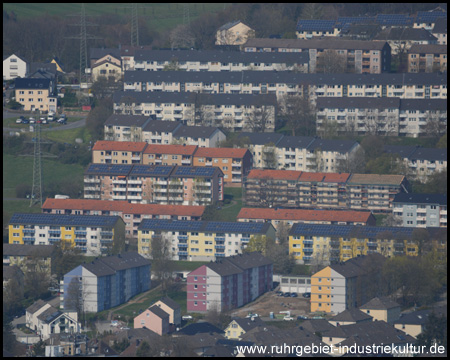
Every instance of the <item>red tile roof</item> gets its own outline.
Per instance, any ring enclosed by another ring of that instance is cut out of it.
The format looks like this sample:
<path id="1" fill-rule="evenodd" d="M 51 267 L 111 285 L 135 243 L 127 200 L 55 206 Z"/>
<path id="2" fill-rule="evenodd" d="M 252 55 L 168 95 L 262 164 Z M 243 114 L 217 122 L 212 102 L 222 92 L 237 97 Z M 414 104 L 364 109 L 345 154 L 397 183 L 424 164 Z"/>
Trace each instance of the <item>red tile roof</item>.
<path id="1" fill-rule="evenodd" d="M 205 157 L 226 158 L 243 158 L 248 151 L 248 149 L 242 148 L 199 148 L 195 154 L 195 157 Z"/>
<path id="2" fill-rule="evenodd" d="M 350 175 L 350 173 L 326 173 L 325 176 L 325 180 L 324 178 L 323 182 L 345 183 L 347 181 Z"/>
<path id="3" fill-rule="evenodd" d="M 350 222 L 367 222 L 372 215 L 370 211 L 351 211 L 329 210 L 315 210 L 293 209 L 254 208 L 242 208 L 237 217 L 237 219 L 253 219 L 276 220 L 293 220 L 316 221 L 327 221 Z"/>
<path id="4" fill-rule="evenodd" d="M 42 209 L 62 209 L 85 210 L 112 211 L 122 212 L 126 214 L 141 214 L 158 215 L 193 216 L 198 217 L 202 216 L 206 206 L 170 205 L 148 204 L 133 204 L 126 201 L 112 201 L 104 200 L 82 199 L 55 199 L 47 198 L 42 207 Z"/>
<path id="5" fill-rule="evenodd" d="M 198 146 L 194 145 L 159 145 L 149 144 L 146 149 L 145 148 L 144 154 L 172 154 L 189 155 L 193 155 L 195 152 Z"/>
<path id="6" fill-rule="evenodd" d="M 352 175 L 348 182 L 350 184 L 354 184 L 377 185 L 400 185 L 403 181 L 405 177 L 404 175 L 390 175 L 368 174 L 352 174 Z"/>
<path id="7" fill-rule="evenodd" d="M 146 142 L 137 142 L 115 141 L 97 141 L 91 150 L 96 151 L 123 151 L 142 152 L 146 148 L 147 144 Z"/>
<path id="8" fill-rule="evenodd" d="M 302 172 L 301 171 L 285 170 L 261 170 L 255 169 L 250 171 L 247 178 L 250 179 L 254 178 L 257 179 L 272 179 L 277 180 L 275 179 L 282 180 L 298 180 Z"/>
<path id="9" fill-rule="evenodd" d="M 304 182 L 309 182 L 313 181 L 314 182 L 318 182 L 322 181 L 325 177 L 325 174 L 323 173 L 305 172 L 303 172 L 298 180 Z"/>

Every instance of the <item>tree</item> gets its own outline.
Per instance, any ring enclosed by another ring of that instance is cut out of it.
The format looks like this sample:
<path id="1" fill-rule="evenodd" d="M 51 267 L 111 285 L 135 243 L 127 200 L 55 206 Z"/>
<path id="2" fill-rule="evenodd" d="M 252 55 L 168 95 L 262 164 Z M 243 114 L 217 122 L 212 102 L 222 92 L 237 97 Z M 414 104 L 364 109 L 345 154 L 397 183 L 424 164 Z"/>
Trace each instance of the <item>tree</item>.
<path id="1" fill-rule="evenodd" d="M 172 273 L 174 269 L 172 260 L 173 254 L 171 247 L 171 242 L 168 236 L 164 233 L 162 234 L 153 234 L 151 241 L 150 255 L 153 261 L 152 264 L 152 272 L 161 282 L 163 292 L 167 291 L 169 285 L 172 279 Z"/>
<path id="2" fill-rule="evenodd" d="M 395 227 L 402 226 L 403 224 L 402 218 L 398 216 L 393 214 L 394 213 L 389 213 L 391 214 L 387 214 L 385 218 L 382 220 L 382 224 L 380 225 L 387 227 Z"/>
<path id="3" fill-rule="evenodd" d="M 155 346 L 150 346 L 147 341 L 142 341 L 136 351 L 136 356 L 139 357 L 155 357 L 159 355 L 160 353 Z"/>
<path id="4" fill-rule="evenodd" d="M 286 122 L 288 127 L 291 131 L 293 136 L 314 136 L 316 133 L 316 115 L 310 102 L 308 97 L 305 93 L 304 95 L 285 95 L 281 97 L 279 103 L 280 115 Z"/>
<path id="5" fill-rule="evenodd" d="M 28 298 L 32 298 L 36 299 L 41 297 L 43 295 L 49 293 L 48 289 L 51 282 L 50 273 L 43 269 L 36 268 L 25 272 L 24 283 L 25 281 L 25 292 Z"/>
<path id="6" fill-rule="evenodd" d="M 190 48 L 194 45 L 195 41 L 195 37 L 191 30 L 191 26 L 186 24 L 180 24 L 175 28 L 171 31 L 169 36 L 171 47 L 172 49 L 177 48 Z"/>
<path id="7" fill-rule="evenodd" d="M 308 19 L 315 20 L 322 19 L 323 14 L 324 10 L 322 4 L 312 3 L 306 3 L 303 5 L 302 14 L 302 19 Z"/>
<path id="8" fill-rule="evenodd" d="M 243 251 L 246 252 L 252 252 L 256 251 L 261 252 L 264 256 L 268 255 L 268 250 L 270 246 L 274 243 L 274 239 L 271 238 L 264 235 L 257 235 L 255 236 L 251 236 L 249 241 L 246 247 Z"/>
<path id="9" fill-rule="evenodd" d="M 338 54 L 336 50 L 331 50 L 329 49 L 324 51 L 320 56 L 317 56 L 316 73 L 326 73 L 328 74 L 333 73 L 342 73 L 346 72 L 347 66 L 347 60 L 345 55 Z"/>
<path id="10" fill-rule="evenodd" d="M 374 159 L 382 155 L 383 151 L 384 145 L 382 138 L 378 136 L 374 135 L 371 135 L 364 137 L 360 144 L 363 149 L 364 149 L 366 156 L 367 160 Z"/>
<path id="11" fill-rule="evenodd" d="M 112 346 L 115 351 L 120 354 L 121 353 L 130 346 L 130 343 L 128 339 L 127 338 L 123 338 L 120 342 L 116 340 L 114 340 L 114 342 Z"/>
<path id="12" fill-rule="evenodd" d="M 429 352 L 431 345 L 437 344 L 443 346 L 447 349 L 447 317 L 442 314 L 438 316 L 433 310 L 429 315 L 425 324 L 423 332 L 417 336 L 417 346 L 426 346 Z"/>
<path id="13" fill-rule="evenodd" d="M 287 222 L 283 221 L 281 221 L 278 225 L 276 229 L 276 232 L 278 243 L 283 246 L 283 245 L 288 244 L 289 240 L 289 234 L 291 227 Z"/>
<path id="14" fill-rule="evenodd" d="M 77 266 L 83 262 L 83 256 L 80 249 L 71 246 L 71 244 L 63 240 L 62 241 L 54 245 L 54 257 L 52 261 L 52 274 L 55 274 L 58 280 L 62 279 L 64 275 Z"/>
<path id="15" fill-rule="evenodd" d="M 314 250 L 311 262 L 310 270 L 312 274 L 316 273 L 324 268 L 329 264 L 330 260 L 330 246 L 326 245 L 322 245 L 320 249 L 314 249 Z"/>
<path id="16" fill-rule="evenodd" d="M 259 105 L 255 105 L 253 111 L 248 114 L 244 121 L 245 126 L 245 130 L 257 133 L 267 132 L 270 131 L 274 131 L 274 121 L 273 110 L 272 112 L 273 106 L 263 105 Z"/>
<path id="17" fill-rule="evenodd" d="M 177 58 L 172 58 L 169 64 L 165 65 L 163 69 L 163 71 L 178 71 L 180 70 L 179 63 Z"/>
<path id="18" fill-rule="evenodd" d="M 329 120 L 325 119 L 322 123 L 322 126 L 317 131 L 318 135 L 323 139 L 333 139 L 337 137 L 338 135 L 339 129 L 339 125 L 337 121 Z"/>
<path id="19" fill-rule="evenodd" d="M 46 346 L 45 342 L 41 339 L 40 341 L 33 345 L 33 355 L 37 357 L 41 357 L 45 356 L 45 346 Z"/>
<path id="20" fill-rule="evenodd" d="M 336 166 L 336 172 L 357 173 L 363 173 L 365 170 L 366 161 L 365 158 L 365 153 L 364 149 L 360 146 L 354 153 L 344 159 L 339 159 Z"/>
<path id="21" fill-rule="evenodd" d="M 418 252 L 419 256 L 420 256 L 427 252 L 430 252 L 432 248 L 431 249 L 431 245 L 432 247 L 430 235 L 427 229 L 423 229 L 417 228 L 413 230 L 412 236 L 412 240 L 418 247 Z"/>
<path id="22" fill-rule="evenodd" d="M 376 174 L 399 174 L 399 164 L 402 162 L 398 154 L 383 153 L 383 154 L 375 159 L 369 160 L 366 165 L 366 172 Z"/>
<path id="23" fill-rule="evenodd" d="M 273 142 L 266 144 L 263 147 L 262 152 L 263 168 L 266 169 L 277 169 L 278 167 L 278 161 L 276 153 L 276 149 L 275 145 Z"/>
<path id="24" fill-rule="evenodd" d="M 447 148 L 447 132 L 441 137 L 436 145 L 437 148 Z"/>
<path id="25" fill-rule="evenodd" d="M 435 138 L 440 138 L 446 134 L 447 128 L 447 118 L 439 115 L 436 111 L 429 110 L 427 114 L 426 119 L 426 124 L 424 128 L 424 132 L 425 136 Z"/>
<path id="26" fill-rule="evenodd" d="M 89 114 L 86 120 L 86 127 L 89 131 L 91 133 L 91 137 L 93 141 L 98 140 L 102 140 L 103 138 L 104 125 L 106 121 L 113 112 L 113 107 L 111 99 L 104 99 L 100 101 L 99 105 L 94 108 Z"/>

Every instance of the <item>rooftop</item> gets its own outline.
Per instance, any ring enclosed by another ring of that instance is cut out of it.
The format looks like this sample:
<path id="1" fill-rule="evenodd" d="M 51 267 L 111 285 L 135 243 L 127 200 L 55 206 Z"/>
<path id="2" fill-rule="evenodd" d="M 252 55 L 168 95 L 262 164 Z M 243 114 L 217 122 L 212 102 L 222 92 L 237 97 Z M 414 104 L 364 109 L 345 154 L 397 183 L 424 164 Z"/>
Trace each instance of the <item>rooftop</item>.
<path id="1" fill-rule="evenodd" d="M 403 181 L 404 181 L 405 177 L 404 175 L 390 175 L 368 174 L 352 174 L 348 180 L 348 184 L 377 185 L 395 185 L 400 186 Z"/>
<path id="2" fill-rule="evenodd" d="M 244 148 L 199 148 L 195 153 L 194 157 L 229 158 L 239 158 L 241 159 L 250 151 Z"/>
<path id="3" fill-rule="evenodd" d="M 146 142 L 139 142 L 117 141 L 107 141 L 99 140 L 93 145 L 92 151 L 121 151 L 142 152 L 146 148 L 147 144 Z"/>
<path id="4" fill-rule="evenodd" d="M 159 307 L 155 305 L 152 305 L 148 310 L 150 311 L 154 314 L 158 316 L 159 318 L 164 319 L 168 318 L 171 316 Z"/>
<path id="5" fill-rule="evenodd" d="M 105 126 L 126 126 L 143 127 L 147 122 L 151 120 L 151 117 L 147 116 L 135 115 L 125 115 L 113 114 L 105 121 Z"/>
<path id="6" fill-rule="evenodd" d="M 268 169 L 264 170 L 254 169 L 249 172 L 247 179 L 260 179 L 283 180 L 298 180 L 302 172 L 301 171 L 287 170 L 270 170 Z"/>
<path id="7" fill-rule="evenodd" d="M 114 227 L 117 222 L 123 220 L 118 216 L 107 216 L 85 215 L 71 215 L 49 214 L 18 213 L 17 213 L 14 213 L 9 223 L 12 224 L 17 224 L 24 225 L 22 224 L 37 225 L 62 226 L 89 226 L 110 227 Z"/>
<path id="8" fill-rule="evenodd" d="M 447 54 L 447 45 L 429 44 L 422 44 L 424 45 L 418 44 L 413 44 L 408 51 L 408 54 L 420 53 L 425 54 Z"/>
<path id="9" fill-rule="evenodd" d="M 3 243 L 3 256 L 29 256 L 50 257 L 54 250 L 54 245 L 37 245 L 15 244 L 11 244 Z"/>
<path id="10" fill-rule="evenodd" d="M 144 266 L 150 266 L 151 262 L 140 255 L 136 252 L 128 252 L 121 254 L 105 257 L 97 258 L 90 263 L 85 263 L 80 265 L 99 277 L 103 276 L 112 275 L 117 271 Z"/>
<path id="11" fill-rule="evenodd" d="M 350 308 L 352 309 L 347 309 L 335 316 L 330 319 L 331 321 L 335 321 L 340 322 L 338 321 L 347 322 L 359 322 L 364 321 L 371 320 L 373 317 L 367 314 L 356 308 Z"/>
<path id="12" fill-rule="evenodd" d="M 197 145 L 165 145 L 153 144 L 149 144 L 145 150 L 144 149 L 144 154 L 167 154 L 188 155 L 194 155 L 198 147 Z"/>
<path id="13" fill-rule="evenodd" d="M 396 302 L 392 300 L 388 297 L 375 297 L 365 304 L 361 306 L 360 305 L 360 309 L 379 310 L 388 310 L 388 309 L 400 307 L 400 305 Z"/>
<path id="14" fill-rule="evenodd" d="M 422 204 L 432 204 L 447 205 L 447 194 L 427 194 L 405 193 L 397 193 L 394 198 L 393 203 L 399 203 Z"/>

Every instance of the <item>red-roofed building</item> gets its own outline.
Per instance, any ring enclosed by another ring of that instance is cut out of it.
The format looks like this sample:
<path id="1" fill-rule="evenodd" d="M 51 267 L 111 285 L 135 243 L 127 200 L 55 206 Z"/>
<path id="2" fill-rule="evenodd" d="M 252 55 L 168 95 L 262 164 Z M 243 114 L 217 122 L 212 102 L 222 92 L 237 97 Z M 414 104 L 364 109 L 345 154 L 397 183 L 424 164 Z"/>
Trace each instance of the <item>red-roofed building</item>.
<path id="1" fill-rule="evenodd" d="M 92 149 L 92 159 L 93 163 L 120 164 L 137 164 L 142 163 L 142 155 L 148 144 L 144 142 L 110 141 L 97 141 Z"/>
<path id="2" fill-rule="evenodd" d="M 196 145 L 167 145 L 149 144 L 144 152 L 143 159 L 143 164 L 158 165 L 168 165 L 193 166 L 193 158 L 194 154 L 199 147 Z"/>
<path id="3" fill-rule="evenodd" d="M 248 149 L 242 148 L 200 148 L 195 152 L 193 166 L 202 166 L 206 167 L 211 166 L 219 167 L 224 174 L 224 182 L 230 185 L 234 185 L 241 186 L 243 178 L 248 174 L 252 166 L 252 155 Z"/>
<path id="4" fill-rule="evenodd" d="M 236 219 L 241 222 L 270 222 L 276 228 L 281 222 L 291 226 L 295 223 L 325 224 L 342 225 L 353 225 L 376 226 L 376 220 L 373 214 L 369 211 L 355 211 L 333 210 L 320 210 L 298 209 L 285 209 L 263 208 L 242 208 Z"/>
<path id="5" fill-rule="evenodd" d="M 42 207 L 43 213 L 82 215 L 116 215 L 121 217 L 125 223 L 125 232 L 127 237 L 137 238 L 137 229 L 143 219 L 161 219 L 184 220 L 200 220 L 206 207 L 204 206 L 176 205 L 142 204 L 135 204 L 124 201 L 92 200 L 90 199 L 57 199 L 47 198 Z"/>

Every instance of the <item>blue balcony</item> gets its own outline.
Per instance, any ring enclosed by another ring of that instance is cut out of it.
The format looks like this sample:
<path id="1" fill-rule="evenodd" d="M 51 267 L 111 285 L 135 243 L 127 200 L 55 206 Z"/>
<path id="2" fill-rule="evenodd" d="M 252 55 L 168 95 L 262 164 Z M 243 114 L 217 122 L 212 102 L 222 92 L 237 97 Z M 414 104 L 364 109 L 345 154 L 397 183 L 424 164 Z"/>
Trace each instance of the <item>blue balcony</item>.
<path id="1" fill-rule="evenodd" d="M 249 242 L 250 238 L 248 237 L 242 237 L 241 240 L 243 242 Z"/>
<path id="2" fill-rule="evenodd" d="M 113 240 L 111 239 L 101 239 L 100 242 L 102 244 L 112 244 L 113 242 Z"/>
<path id="3" fill-rule="evenodd" d="M 59 232 L 53 232 L 49 234 L 49 237 L 52 238 L 56 237 L 59 238 L 61 237 L 61 233 Z"/>
<path id="4" fill-rule="evenodd" d="M 32 233 L 33 234 L 35 233 L 35 229 L 23 229 L 23 233 L 26 234 L 24 233 L 30 234 Z"/>
<path id="5" fill-rule="evenodd" d="M 49 242 L 52 243 L 54 243 L 60 241 L 62 240 L 59 238 L 49 238 Z"/>
<path id="6" fill-rule="evenodd" d="M 215 249 L 225 249 L 225 245 L 215 245 Z"/>
<path id="7" fill-rule="evenodd" d="M 188 246 L 188 244 L 186 243 L 179 243 L 178 246 L 180 248 L 187 248 Z"/>
<path id="8" fill-rule="evenodd" d="M 188 255 L 188 251 L 178 251 L 178 255 L 181 256 L 187 256 Z"/>
<path id="9" fill-rule="evenodd" d="M 303 252 L 306 254 L 312 254 L 313 252 L 313 248 L 303 248 Z"/>
<path id="10" fill-rule="evenodd" d="M 377 242 L 367 242 L 367 246 L 372 247 L 377 247 L 378 246 Z"/>
<path id="11" fill-rule="evenodd" d="M 33 237 L 23 237 L 23 241 L 29 241 L 27 242 L 31 241 L 34 242 L 35 240 L 35 238 Z"/>
<path id="12" fill-rule="evenodd" d="M 113 236 L 113 232 L 111 231 L 101 231 L 100 234 L 102 236 Z"/>
<path id="13" fill-rule="evenodd" d="M 87 241 L 86 239 L 75 239 L 76 246 L 77 245 L 86 245 Z"/>
<path id="14" fill-rule="evenodd" d="M 314 243 L 314 241 L 312 240 L 303 240 L 303 245 L 313 245 Z"/>
<path id="15" fill-rule="evenodd" d="M 178 240 L 188 240 L 188 236 L 186 235 L 179 235 L 178 238 Z"/>
<path id="16" fill-rule="evenodd" d="M 86 252 L 87 251 L 87 247 L 79 247 L 79 248 L 82 252 Z"/>
<path id="17" fill-rule="evenodd" d="M 312 256 L 303 256 L 303 260 L 306 261 L 311 261 L 312 260 Z"/>
<path id="18" fill-rule="evenodd" d="M 87 231 L 75 230 L 75 235 L 80 235 L 85 236 L 87 235 Z"/>
<path id="19" fill-rule="evenodd" d="M 215 237 L 214 239 L 216 242 L 219 241 L 225 241 L 225 237 Z"/>
<path id="20" fill-rule="evenodd" d="M 218 257 L 225 257 L 225 254 L 223 253 L 216 253 L 215 256 Z"/>

